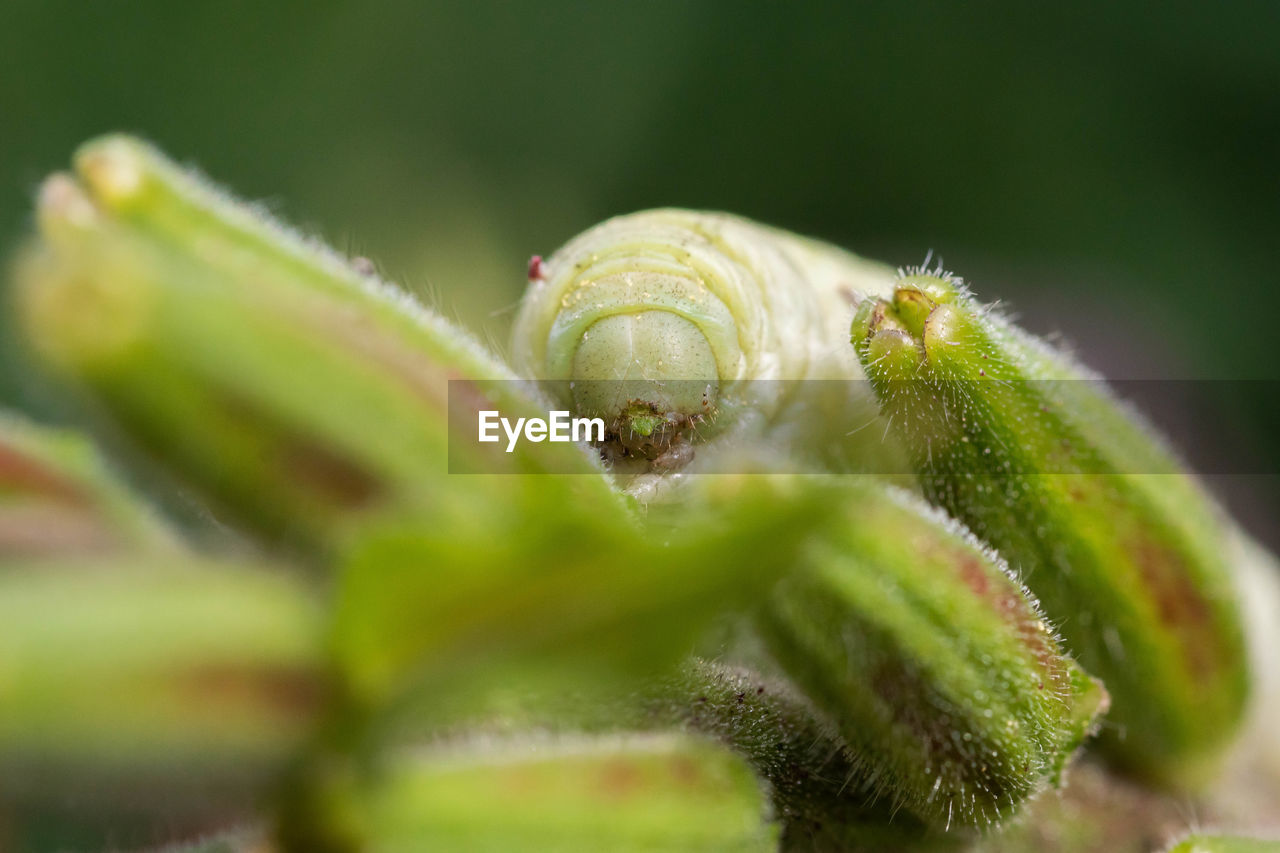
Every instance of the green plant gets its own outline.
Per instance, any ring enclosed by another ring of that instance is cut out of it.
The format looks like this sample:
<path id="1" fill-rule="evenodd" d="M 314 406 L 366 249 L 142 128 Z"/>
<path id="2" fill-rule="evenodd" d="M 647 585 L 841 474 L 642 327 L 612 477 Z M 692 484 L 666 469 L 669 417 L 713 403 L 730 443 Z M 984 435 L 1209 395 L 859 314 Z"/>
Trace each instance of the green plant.
<path id="1" fill-rule="evenodd" d="M 86 144 L 71 175 L 52 175 L 40 191 L 37 235 L 15 261 L 13 303 L 32 353 L 83 400 L 110 443 L 242 535 L 213 537 L 208 522 L 175 529 L 118 483 L 83 439 L 7 419 L 0 436 L 0 762 L 11 843 L 37 848 L 179 839 L 240 823 L 208 849 L 391 850 L 1144 849 L 1183 828 L 1186 797 L 1212 822 L 1262 832 L 1280 785 L 1265 666 L 1254 662 L 1256 723 L 1241 736 L 1249 674 L 1235 583 L 1264 608 L 1275 606 L 1271 559 L 1237 533 L 1145 427 L 1061 356 L 983 309 L 948 275 L 902 275 L 814 242 L 727 216 L 663 210 L 610 220 L 532 267 L 509 365 L 360 265 L 289 232 L 127 137 Z M 601 419 L 598 442 L 471 441 L 483 412 L 530 420 L 558 408 Z"/>

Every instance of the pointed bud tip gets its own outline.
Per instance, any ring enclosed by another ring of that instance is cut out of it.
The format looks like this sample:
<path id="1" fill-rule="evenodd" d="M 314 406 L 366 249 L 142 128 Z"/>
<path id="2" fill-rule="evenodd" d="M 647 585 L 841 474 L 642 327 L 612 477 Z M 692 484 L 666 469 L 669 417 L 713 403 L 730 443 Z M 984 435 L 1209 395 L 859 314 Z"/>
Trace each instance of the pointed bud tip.
<path id="1" fill-rule="evenodd" d="M 138 196 L 144 186 L 147 168 L 148 148 L 144 142 L 128 136 L 117 134 L 98 138 L 83 145 L 74 156 L 75 170 L 94 197 L 107 206 L 118 208 L 126 205 Z"/>
<path id="2" fill-rule="evenodd" d="M 859 305 L 850 334 L 855 344 L 883 331 L 894 330 L 904 332 L 917 341 L 925 336 L 927 323 L 936 309 L 955 300 L 960 291 L 956 282 L 948 277 L 929 274 L 911 274 L 898 279 L 891 300 L 864 301 Z"/>
<path id="3" fill-rule="evenodd" d="M 82 233 L 101 223 L 99 211 L 72 175 L 59 171 L 47 177 L 38 190 L 36 202 L 36 217 L 40 235 L 47 240 L 56 241 L 65 236 Z"/>
<path id="4" fill-rule="evenodd" d="M 917 339 L 922 336 L 926 320 L 937 304 L 928 294 L 921 290 L 909 287 L 901 287 L 894 293 L 893 309 L 897 319 L 910 334 Z"/>
<path id="5" fill-rule="evenodd" d="M 922 362 L 922 357 L 918 343 L 908 332 L 892 328 L 888 328 L 872 334 L 866 345 L 866 363 L 869 369 L 874 365 L 876 374 L 889 378 L 912 378 Z"/>
<path id="6" fill-rule="evenodd" d="M 904 293 L 916 293 L 936 304 L 952 303 L 962 291 L 959 279 L 948 273 L 915 273 L 900 277 L 895 286 L 895 300 Z"/>

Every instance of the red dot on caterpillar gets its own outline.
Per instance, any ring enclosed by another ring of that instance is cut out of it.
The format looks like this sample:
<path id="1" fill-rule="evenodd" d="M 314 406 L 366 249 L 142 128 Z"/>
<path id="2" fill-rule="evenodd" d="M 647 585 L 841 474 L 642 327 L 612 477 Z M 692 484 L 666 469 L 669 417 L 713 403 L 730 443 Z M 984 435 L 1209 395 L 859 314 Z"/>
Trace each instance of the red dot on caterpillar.
<path id="1" fill-rule="evenodd" d="M 536 281 L 545 280 L 546 276 L 546 272 L 544 262 L 541 255 L 533 255 L 528 262 L 527 273 L 527 277 L 529 281 Z"/>

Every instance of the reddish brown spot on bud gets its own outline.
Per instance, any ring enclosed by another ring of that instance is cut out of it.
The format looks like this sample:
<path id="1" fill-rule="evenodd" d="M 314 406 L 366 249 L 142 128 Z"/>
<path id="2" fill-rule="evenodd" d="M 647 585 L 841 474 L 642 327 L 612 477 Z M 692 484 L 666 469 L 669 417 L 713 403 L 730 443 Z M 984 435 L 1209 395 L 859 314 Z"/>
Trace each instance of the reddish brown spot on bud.
<path id="1" fill-rule="evenodd" d="M 194 706 L 211 712 L 218 707 L 233 711 L 251 706 L 261 712 L 288 718 L 308 717 L 317 712 L 324 700 L 324 687 L 314 672 L 285 666 L 249 667 L 222 666 L 211 664 L 181 674 L 176 683 L 180 697 L 191 701 Z"/>
<path id="2" fill-rule="evenodd" d="M 84 505 L 90 500 L 81 487 L 58 472 L 7 446 L 0 446 L 0 490 L 7 490 L 33 492 L 58 502 L 76 505 Z"/>
<path id="3" fill-rule="evenodd" d="M 1139 534 L 1124 544 L 1141 574 L 1145 588 L 1151 592 L 1157 617 L 1180 640 L 1188 665 L 1199 679 L 1210 678 L 1220 664 L 1217 658 L 1219 626 L 1215 624 L 1212 608 L 1195 582 L 1185 556 L 1177 549 L 1152 537 Z"/>
<path id="4" fill-rule="evenodd" d="M 606 797 L 612 799 L 625 799 L 637 792 L 643 782 L 641 774 L 636 767 L 624 760 L 608 762 L 600 768 L 598 779 L 598 790 Z"/>
<path id="5" fill-rule="evenodd" d="M 282 446 L 279 460 L 287 476 L 305 485 L 313 494 L 338 507 L 355 509 L 370 505 L 383 494 L 382 484 L 377 477 L 322 444 L 300 437 L 294 437 Z"/>

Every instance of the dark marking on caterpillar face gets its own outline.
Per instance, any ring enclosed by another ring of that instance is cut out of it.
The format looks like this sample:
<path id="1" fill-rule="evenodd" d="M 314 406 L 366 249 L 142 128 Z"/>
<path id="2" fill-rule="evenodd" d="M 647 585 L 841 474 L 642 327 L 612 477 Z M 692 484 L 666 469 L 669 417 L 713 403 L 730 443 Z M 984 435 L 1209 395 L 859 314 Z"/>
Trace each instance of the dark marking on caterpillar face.
<path id="1" fill-rule="evenodd" d="M 613 420 L 607 422 L 604 442 L 600 445 L 602 457 L 612 465 L 647 462 L 653 471 L 673 471 L 683 467 L 694 458 L 693 440 L 696 427 L 708 419 L 705 415 L 662 411 L 656 404 L 640 399 L 632 399 Z"/>

